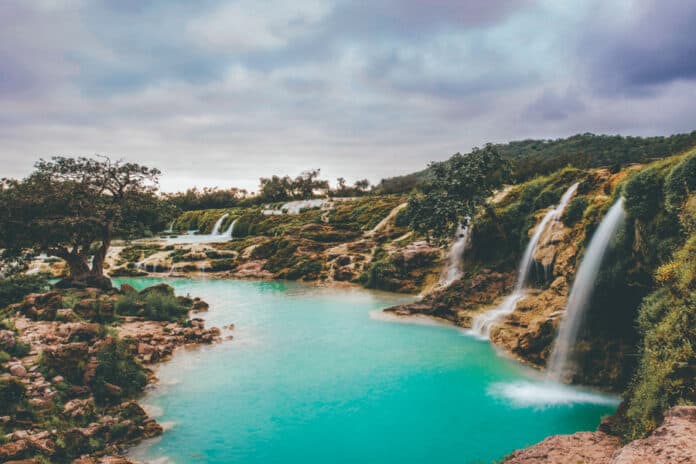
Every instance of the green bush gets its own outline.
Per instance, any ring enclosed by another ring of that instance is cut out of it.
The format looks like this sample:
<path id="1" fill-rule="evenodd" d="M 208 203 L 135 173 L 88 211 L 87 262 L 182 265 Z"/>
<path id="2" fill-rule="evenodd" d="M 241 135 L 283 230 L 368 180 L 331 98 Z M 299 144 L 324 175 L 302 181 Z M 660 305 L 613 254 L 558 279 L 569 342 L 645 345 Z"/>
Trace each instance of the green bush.
<path id="1" fill-rule="evenodd" d="M 646 221 L 654 217 L 659 210 L 662 198 L 662 178 L 659 174 L 656 169 L 646 169 L 632 176 L 629 181 L 625 184 L 624 191 L 624 195 L 626 200 L 625 207 L 627 212 L 630 216 L 643 221 Z"/>
<path id="2" fill-rule="evenodd" d="M 323 268 L 322 260 L 316 260 L 308 259 L 301 261 L 290 269 L 283 277 L 292 280 L 296 280 L 301 278 L 310 279 L 316 279 Z"/>
<path id="3" fill-rule="evenodd" d="M 14 377 L 10 377 L 6 378 L 0 378 L 0 413 L 5 414 L 11 413 L 24 399 L 26 391 L 25 387 L 20 380 Z"/>
<path id="4" fill-rule="evenodd" d="M 387 259 L 373 261 L 366 272 L 361 276 L 360 280 L 366 288 L 380 289 L 390 291 L 398 291 L 402 286 L 401 278 L 403 277 L 399 269 L 394 263 Z"/>
<path id="5" fill-rule="evenodd" d="M 643 340 L 638 369 L 631 385 L 625 395 L 626 406 L 622 431 L 626 439 L 633 439 L 645 436 L 659 425 L 666 410 L 675 405 L 695 403 L 694 379 L 696 375 L 696 276 L 696 235 L 692 235 L 682 248 L 675 254 L 673 260 L 663 265 L 657 270 L 656 279 L 662 286 L 643 300 L 638 319 L 638 324 Z"/>
<path id="6" fill-rule="evenodd" d="M 565 211 L 562 219 L 565 225 L 570 227 L 574 226 L 579 220 L 581 220 L 587 207 L 589 202 L 585 196 L 579 196 L 574 198 L 568 206 Z"/>
<path id="7" fill-rule="evenodd" d="M 150 320 L 163 321 L 175 321 L 184 319 L 188 313 L 188 306 L 175 296 L 172 288 L 166 285 L 156 285 L 158 286 L 148 287 L 140 292 L 132 291 L 120 296 L 115 303 L 115 309 L 117 314 L 122 315 L 139 316 Z"/>
<path id="8" fill-rule="evenodd" d="M 0 309 L 8 305 L 21 301 L 27 294 L 41 292 L 46 290 L 48 286 L 48 281 L 47 276 L 40 274 L 27 275 L 23 274 L 17 274 L 0 280 Z"/>
<path id="9" fill-rule="evenodd" d="M 670 208 L 675 209 L 679 207 L 685 200 L 689 193 L 696 191 L 696 152 L 694 152 L 674 167 L 667 177 L 665 187 L 667 204 Z"/>
<path id="10" fill-rule="evenodd" d="M 141 392 L 147 383 L 147 376 L 143 367 L 136 361 L 134 351 L 125 340 L 113 339 L 113 341 L 102 346 L 96 354 L 98 366 L 91 384 L 96 403 L 101 404 L 117 402 L 122 398 L 130 397 Z M 110 393 L 107 384 L 115 385 L 121 388 L 121 395 L 117 397 Z"/>

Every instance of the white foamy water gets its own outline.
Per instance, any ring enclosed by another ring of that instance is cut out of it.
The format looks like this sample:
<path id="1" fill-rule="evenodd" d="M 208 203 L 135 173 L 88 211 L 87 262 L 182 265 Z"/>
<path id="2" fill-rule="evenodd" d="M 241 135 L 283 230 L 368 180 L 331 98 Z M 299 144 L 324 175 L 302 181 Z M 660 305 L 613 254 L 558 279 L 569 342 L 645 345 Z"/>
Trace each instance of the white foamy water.
<path id="1" fill-rule="evenodd" d="M 221 235 L 220 230 L 221 227 L 223 222 L 229 215 L 229 213 L 225 213 L 218 219 L 214 225 L 214 226 L 211 233 L 212 236 L 216 236 Z"/>
<path id="2" fill-rule="evenodd" d="M 575 183 L 564 193 L 558 205 L 547 213 L 536 228 L 534 233 L 527 246 L 519 265 L 517 279 L 513 293 L 504 299 L 498 307 L 479 315 L 473 320 L 472 327 L 472 331 L 480 337 L 488 338 L 493 327 L 497 322 L 514 311 L 518 302 L 526 295 L 525 289 L 532 266 L 534 254 L 541 236 L 553 221 L 559 221 L 566 207 L 577 190 L 579 184 Z"/>
<path id="3" fill-rule="evenodd" d="M 439 286 L 445 288 L 463 276 L 463 255 L 469 241 L 470 231 L 469 221 L 467 217 L 466 221 L 466 225 L 459 224 L 456 235 L 448 254 L 448 264 L 440 279 Z"/>
<path id="4" fill-rule="evenodd" d="M 489 386 L 488 393 L 492 396 L 507 400 L 513 405 L 519 407 L 545 407 L 575 404 L 588 404 L 614 406 L 618 405 L 620 401 L 617 397 L 603 394 L 588 390 L 548 381 L 540 382 L 518 381 L 509 383 L 496 383 Z"/>
<path id="5" fill-rule="evenodd" d="M 548 364 L 548 375 L 556 381 L 562 381 L 569 373 L 569 360 L 593 292 L 597 275 L 599 271 L 605 254 L 625 217 L 623 206 L 624 199 L 620 198 L 609 210 L 594 234 L 583 257 L 571 289 L 558 333 Z"/>

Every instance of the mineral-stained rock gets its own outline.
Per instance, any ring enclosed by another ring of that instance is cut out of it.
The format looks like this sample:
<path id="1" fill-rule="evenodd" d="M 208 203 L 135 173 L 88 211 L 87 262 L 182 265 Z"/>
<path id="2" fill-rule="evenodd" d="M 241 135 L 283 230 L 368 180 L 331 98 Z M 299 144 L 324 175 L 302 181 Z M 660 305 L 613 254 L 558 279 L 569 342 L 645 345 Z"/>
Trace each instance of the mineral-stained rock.
<path id="1" fill-rule="evenodd" d="M 79 318 L 72 309 L 66 308 L 64 309 L 59 309 L 56 311 L 56 315 L 55 319 L 58 321 L 67 322 L 75 322 L 79 321 Z"/>
<path id="2" fill-rule="evenodd" d="M 15 336 L 13 332 L 8 330 L 0 330 L 0 349 L 5 350 L 13 348 L 15 346 L 16 342 Z"/>
<path id="3" fill-rule="evenodd" d="M 665 417 L 664 423 L 647 438 L 631 442 L 621 449 L 613 458 L 612 464 L 640 464 L 644 463 L 657 464 L 689 464 L 696 463 L 696 406 L 677 406 L 669 410 Z"/>
<path id="4" fill-rule="evenodd" d="M 619 438 L 600 432 L 581 432 L 570 435 L 552 436 L 533 446 L 513 453 L 504 462 L 508 464 L 561 464 L 572 463 L 595 464 L 691 464 L 696 463 L 696 406 L 677 406 L 669 410 L 665 417 L 664 423 L 645 439 L 635 440 L 622 447 Z"/>
<path id="5" fill-rule="evenodd" d="M 127 283 L 123 283 L 122 285 L 121 283 L 120 289 L 121 293 L 125 294 L 128 293 L 135 292 L 136 290 L 133 286 Z"/>
<path id="6" fill-rule="evenodd" d="M 538 444 L 526 449 L 516 451 L 505 460 L 504 464 L 573 464 L 577 463 L 590 464 L 611 464 L 611 460 L 614 453 L 620 446 L 620 440 L 616 437 L 611 436 L 601 432 L 580 432 L 570 435 L 558 435 L 547 438 Z"/>
<path id="7" fill-rule="evenodd" d="M 29 444 L 27 440 L 22 439 L 22 440 L 13 441 L 0 445 L 0 459 L 4 462 L 13 459 L 18 459 L 22 457 L 30 448 Z"/>
<path id="8" fill-rule="evenodd" d="M 71 340 L 89 341 L 95 338 L 99 335 L 101 329 L 100 325 L 95 323 L 75 322 L 61 324 L 56 328 L 58 334 Z"/>
<path id="9" fill-rule="evenodd" d="M 192 306 L 191 304 L 191 310 L 195 312 L 199 312 L 206 311 L 209 309 L 209 304 L 202 300 L 198 298 L 194 298 Z"/>
<path id="10" fill-rule="evenodd" d="M 50 369 L 63 376 L 73 383 L 81 381 L 82 371 L 79 365 L 83 365 L 88 356 L 89 348 L 88 344 L 84 342 L 76 342 L 54 346 L 50 346 L 44 349 L 43 354 L 43 360 L 45 365 Z"/>
<path id="11" fill-rule="evenodd" d="M 12 375 L 22 378 L 26 376 L 27 374 L 26 368 L 21 364 L 15 364 L 11 366 L 10 366 L 9 370 Z"/>
<path id="12" fill-rule="evenodd" d="M 73 311 L 81 317 L 85 319 L 92 320 L 100 319 L 101 320 L 107 320 L 114 317 L 114 304 L 110 299 L 102 298 L 101 299 L 95 298 L 88 298 L 81 300 L 74 306 Z"/>

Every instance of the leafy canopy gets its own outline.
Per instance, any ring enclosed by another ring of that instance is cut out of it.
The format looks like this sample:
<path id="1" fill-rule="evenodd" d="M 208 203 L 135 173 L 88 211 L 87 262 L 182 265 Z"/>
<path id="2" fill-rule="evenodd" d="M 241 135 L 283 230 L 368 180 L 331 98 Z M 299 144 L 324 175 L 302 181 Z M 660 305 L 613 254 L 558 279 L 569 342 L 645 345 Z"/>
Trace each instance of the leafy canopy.
<path id="1" fill-rule="evenodd" d="M 452 235 L 459 225 L 467 223 L 469 218 L 473 216 L 478 208 L 493 194 L 494 190 L 500 187 L 509 174 L 508 164 L 493 145 L 489 144 L 482 149 L 476 148 L 468 155 L 455 154 L 448 161 L 429 164 L 433 175 L 430 181 L 418 192 L 409 199 L 408 213 L 410 226 L 415 230 L 438 239 Z"/>
<path id="2" fill-rule="evenodd" d="M 137 164 L 106 159 L 54 157 L 50 161 L 40 160 L 35 166 L 35 171 L 24 180 L 3 179 L 0 185 L 0 247 L 5 249 L 5 258 L 17 256 L 27 252 L 31 254 L 45 253 L 63 258 L 69 265 L 72 277 L 81 278 L 87 275 L 101 276 L 103 272 L 103 261 L 113 236 L 128 237 L 142 232 L 150 224 L 157 221 L 157 200 L 155 194 L 160 171 Z M 92 256 L 92 269 L 86 262 Z"/>

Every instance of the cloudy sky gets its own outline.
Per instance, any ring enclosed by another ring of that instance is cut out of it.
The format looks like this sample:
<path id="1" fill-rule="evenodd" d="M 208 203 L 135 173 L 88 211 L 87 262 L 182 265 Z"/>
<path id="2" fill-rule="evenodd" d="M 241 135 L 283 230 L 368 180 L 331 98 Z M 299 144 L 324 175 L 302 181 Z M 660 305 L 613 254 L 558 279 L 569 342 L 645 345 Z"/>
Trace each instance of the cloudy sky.
<path id="1" fill-rule="evenodd" d="M 0 176 L 25 176 L 39 157 L 101 153 L 162 168 L 164 191 L 196 185 L 256 187 L 259 175 L 296 174 L 307 168 L 321 168 L 324 177 L 379 178 L 420 169 L 430 162 L 484 143 L 534 137 L 552 138 L 582 132 L 653 135 L 696 130 L 696 2 L 684 0 L 206 0 L 197 2 L 166 0 L 0 0 Z"/>

